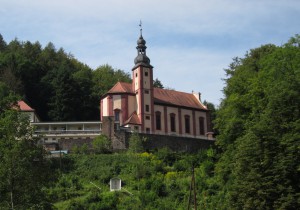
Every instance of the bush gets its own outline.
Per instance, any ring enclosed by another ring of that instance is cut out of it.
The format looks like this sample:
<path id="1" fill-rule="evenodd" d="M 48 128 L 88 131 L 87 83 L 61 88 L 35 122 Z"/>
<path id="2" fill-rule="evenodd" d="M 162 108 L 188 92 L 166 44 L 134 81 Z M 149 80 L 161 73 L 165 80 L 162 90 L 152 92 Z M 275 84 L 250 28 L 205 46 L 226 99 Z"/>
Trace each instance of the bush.
<path id="1" fill-rule="evenodd" d="M 95 153 L 98 154 L 110 153 L 111 151 L 111 144 L 108 138 L 104 135 L 101 135 L 97 137 L 93 140 L 92 145 Z"/>

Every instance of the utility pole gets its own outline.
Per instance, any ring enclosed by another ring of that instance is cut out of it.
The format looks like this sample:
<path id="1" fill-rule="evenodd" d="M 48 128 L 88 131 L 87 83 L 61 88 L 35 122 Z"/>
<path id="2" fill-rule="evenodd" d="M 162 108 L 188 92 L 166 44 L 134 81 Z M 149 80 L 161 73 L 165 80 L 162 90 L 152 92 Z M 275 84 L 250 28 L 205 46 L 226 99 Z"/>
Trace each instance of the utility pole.
<path id="1" fill-rule="evenodd" d="M 190 190 L 188 202 L 188 210 L 190 210 L 191 200 L 192 194 L 192 190 L 193 192 L 194 208 L 194 210 L 197 210 L 197 202 L 196 193 L 195 180 L 194 169 L 194 165 L 192 168 L 192 176 L 190 186 Z"/>

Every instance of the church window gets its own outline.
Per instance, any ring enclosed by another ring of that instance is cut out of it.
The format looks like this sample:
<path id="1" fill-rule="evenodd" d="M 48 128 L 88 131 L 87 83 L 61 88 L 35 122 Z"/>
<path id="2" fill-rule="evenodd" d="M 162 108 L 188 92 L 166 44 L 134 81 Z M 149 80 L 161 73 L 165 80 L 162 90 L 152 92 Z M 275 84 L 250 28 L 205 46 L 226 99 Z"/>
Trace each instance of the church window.
<path id="1" fill-rule="evenodd" d="M 189 115 L 185 115 L 185 133 L 190 133 L 190 116 Z"/>
<path id="2" fill-rule="evenodd" d="M 200 117 L 199 120 L 199 125 L 200 135 L 204 135 L 205 134 L 204 123 L 204 117 Z"/>
<path id="3" fill-rule="evenodd" d="M 136 77 L 139 75 L 136 73 L 135 76 Z"/>
<path id="4" fill-rule="evenodd" d="M 171 128 L 171 132 L 176 132 L 176 127 L 175 116 L 177 116 L 173 113 L 171 113 L 170 116 L 170 122 Z"/>
<path id="5" fill-rule="evenodd" d="M 161 112 L 157 111 L 155 114 L 156 118 L 156 130 L 161 130 Z"/>
<path id="6" fill-rule="evenodd" d="M 150 116 L 146 116 L 146 119 L 149 120 L 150 120 Z"/>
<path id="7" fill-rule="evenodd" d="M 145 94 L 149 94 L 149 90 L 145 90 Z"/>
<path id="8" fill-rule="evenodd" d="M 115 114 L 114 118 L 115 116 L 115 121 L 119 121 L 120 119 L 120 111 L 119 110 L 115 110 Z"/>
<path id="9" fill-rule="evenodd" d="M 150 133 L 150 128 L 146 128 L 146 133 Z"/>
<path id="10" fill-rule="evenodd" d="M 145 75 L 146 76 L 148 76 L 148 72 L 146 70 Z"/>
<path id="11" fill-rule="evenodd" d="M 146 112 L 149 112 L 149 105 L 146 105 Z"/>

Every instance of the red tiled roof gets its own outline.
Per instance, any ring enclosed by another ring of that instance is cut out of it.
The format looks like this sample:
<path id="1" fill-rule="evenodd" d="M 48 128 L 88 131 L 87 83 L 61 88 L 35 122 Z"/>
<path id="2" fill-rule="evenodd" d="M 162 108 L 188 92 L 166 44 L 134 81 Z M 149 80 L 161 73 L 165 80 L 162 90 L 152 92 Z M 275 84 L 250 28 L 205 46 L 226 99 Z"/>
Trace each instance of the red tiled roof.
<path id="1" fill-rule="evenodd" d="M 133 112 L 131 116 L 130 115 L 129 119 L 124 122 L 125 126 L 127 124 L 133 124 L 140 125 L 141 123 L 138 117 L 136 112 Z"/>
<path id="2" fill-rule="evenodd" d="M 121 82 L 117 82 L 107 93 L 133 93 L 132 88 L 132 84 L 130 83 Z"/>
<path id="3" fill-rule="evenodd" d="M 207 110 L 207 108 L 202 104 L 199 101 L 192 93 L 188 93 L 172 90 L 162 89 L 158 88 L 154 88 L 154 103 L 169 105 L 181 106 L 183 107 Z M 108 94 L 113 93 L 127 93 L 134 94 L 134 91 L 132 91 L 132 83 L 118 82 L 107 92 Z"/>
<path id="4" fill-rule="evenodd" d="M 18 101 L 18 105 L 21 111 L 34 111 L 34 109 L 33 109 L 27 104 L 23 101 L 21 100 L 22 101 Z"/>
<path id="5" fill-rule="evenodd" d="M 199 101 L 193 94 L 189 93 L 182 92 L 171 90 L 162 89 L 158 88 L 154 88 L 154 103 L 164 104 L 169 105 L 173 105 L 186 107 L 200 109 L 207 110 L 207 108 L 202 105 Z"/>

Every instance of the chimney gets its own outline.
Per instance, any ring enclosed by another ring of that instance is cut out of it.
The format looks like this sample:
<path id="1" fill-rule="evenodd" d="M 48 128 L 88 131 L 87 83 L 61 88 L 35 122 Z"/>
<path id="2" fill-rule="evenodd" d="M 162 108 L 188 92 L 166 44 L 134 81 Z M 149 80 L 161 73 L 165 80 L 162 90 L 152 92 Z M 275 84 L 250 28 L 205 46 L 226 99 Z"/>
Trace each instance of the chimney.
<path id="1" fill-rule="evenodd" d="M 200 92 L 196 92 L 192 91 L 192 93 L 196 98 L 200 103 L 201 101 L 201 93 Z"/>

